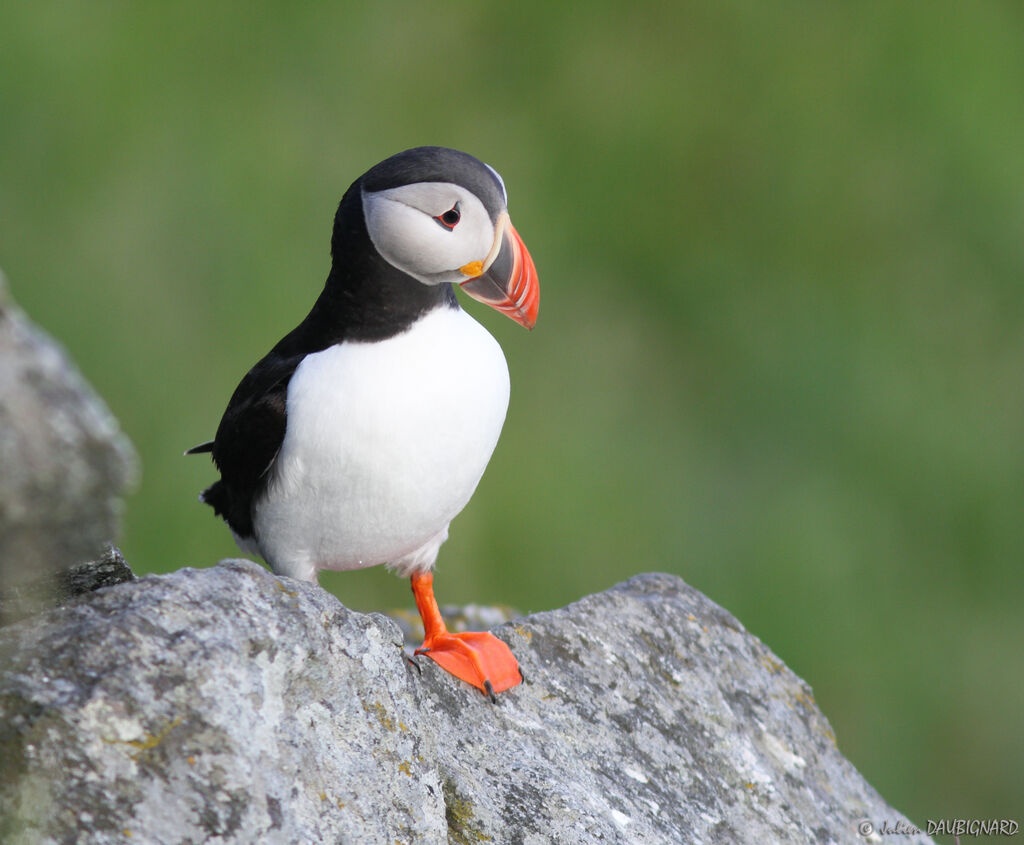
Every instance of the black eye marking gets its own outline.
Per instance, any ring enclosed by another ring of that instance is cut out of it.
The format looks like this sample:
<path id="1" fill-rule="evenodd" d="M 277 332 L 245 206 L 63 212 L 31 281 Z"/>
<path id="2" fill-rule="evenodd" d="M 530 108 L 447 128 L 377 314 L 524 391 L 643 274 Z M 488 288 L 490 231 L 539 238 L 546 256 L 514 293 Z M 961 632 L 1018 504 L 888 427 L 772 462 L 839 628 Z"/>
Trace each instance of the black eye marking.
<path id="1" fill-rule="evenodd" d="M 456 202 L 452 208 L 440 215 L 433 218 L 441 226 L 450 231 L 454 229 L 461 219 L 460 203 Z"/>

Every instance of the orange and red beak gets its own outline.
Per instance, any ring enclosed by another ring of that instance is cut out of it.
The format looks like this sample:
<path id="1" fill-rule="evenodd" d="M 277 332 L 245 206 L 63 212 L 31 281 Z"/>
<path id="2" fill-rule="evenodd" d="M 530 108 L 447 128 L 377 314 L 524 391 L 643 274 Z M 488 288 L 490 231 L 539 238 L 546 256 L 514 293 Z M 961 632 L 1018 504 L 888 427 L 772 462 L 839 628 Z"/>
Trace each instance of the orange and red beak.
<path id="1" fill-rule="evenodd" d="M 459 284 L 473 298 L 494 308 L 528 329 L 532 329 L 535 325 L 539 308 L 539 281 L 534 263 L 522 240 L 512 225 L 507 213 L 502 212 L 497 221 L 495 241 L 486 259 L 482 262 L 473 262 L 460 268 L 463 273 L 472 277 Z"/>

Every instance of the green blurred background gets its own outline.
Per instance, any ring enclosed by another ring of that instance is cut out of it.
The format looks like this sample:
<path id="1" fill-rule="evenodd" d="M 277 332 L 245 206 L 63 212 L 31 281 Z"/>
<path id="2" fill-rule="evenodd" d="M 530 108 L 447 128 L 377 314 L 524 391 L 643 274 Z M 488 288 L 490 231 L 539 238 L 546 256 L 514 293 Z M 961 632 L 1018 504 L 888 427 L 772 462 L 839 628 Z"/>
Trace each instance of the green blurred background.
<path id="1" fill-rule="evenodd" d="M 230 393 L 247 368 L 306 313 L 325 280 L 332 213 L 346 186 L 380 158 L 415 144 L 455 145 L 495 165 L 508 183 L 512 216 L 539 266 L 543 295 L 539 325 L 532 334 L 473 302 L 467 308 L 500 339 L 509 361 L 514 392 L 503 438 L 474 500 L 455 524 L 437 570 L 441 602 L 507 603 L 527 611 L 554 608 L 649 569 L 675 572 L 725 606 L 810 683 L 846 754 L 888 800 L 913 818 L 1020 817 L 1024 762 L 1024 625 L 1021 568 L 1024 531 L 1024 6 L 1018 3 L 858 2 L 539 3 L 39 3 L 0 4 L 0 264 L 20 305 L 66 345 L 140 450 L 144 476 L 127 504 L 122 547 L 137 572 L 165 572 L 238 554 L 227 531 L 195 497 L 215 476 L 207 458 L 182 458 L 183 449 L 212 436 Z M 407 583 L 379 569 L 322 578 L 348 606 L 368 610 L 411 605 Z"/>

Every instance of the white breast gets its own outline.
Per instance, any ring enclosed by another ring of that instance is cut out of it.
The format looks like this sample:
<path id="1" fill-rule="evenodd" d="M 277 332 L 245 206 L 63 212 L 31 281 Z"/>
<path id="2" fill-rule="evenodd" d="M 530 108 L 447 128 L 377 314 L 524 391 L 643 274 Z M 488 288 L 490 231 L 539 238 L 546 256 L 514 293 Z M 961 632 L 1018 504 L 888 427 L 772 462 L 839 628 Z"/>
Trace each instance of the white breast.
<path id="1" fill-rule="evenodd" d="M 307 357 L 293 375 L 287 393 L 287 430 L 265 494 L 254 506 L 255 534 L 260 553 L 278 573 L 312 580 L 319 569 L 346 570 L 387 563 L 404 573 L 432 567 L 451 520 L 469 502 L 496 444 L 508 405 L 509 381 L 504 355 L 494 338 L 462 309 L 435 308 L 402 334 L 381 342 L 343 343 Z"/>

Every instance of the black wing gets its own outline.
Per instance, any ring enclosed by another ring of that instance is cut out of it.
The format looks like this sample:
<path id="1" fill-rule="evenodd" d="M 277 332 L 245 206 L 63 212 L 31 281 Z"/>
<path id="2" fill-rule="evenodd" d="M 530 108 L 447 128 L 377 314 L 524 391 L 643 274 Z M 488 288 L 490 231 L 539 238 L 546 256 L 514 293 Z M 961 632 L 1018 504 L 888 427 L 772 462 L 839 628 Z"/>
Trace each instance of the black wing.
<path id="1" fill-rule="evenodd" d="M 252 503 L 264 489 L 271 468 L 283 441 L 286 428 L 286 401 L 288 385 L 293 374 L 304 356 L 300 354 L 283 355 L 275 348 L 248 373 L 236 389 L 223 416 L 210 450 L 222 477 L 202 493 L 201 499 L 225 519 L 234 532 L 243 538 L 253 536 Z"/>

